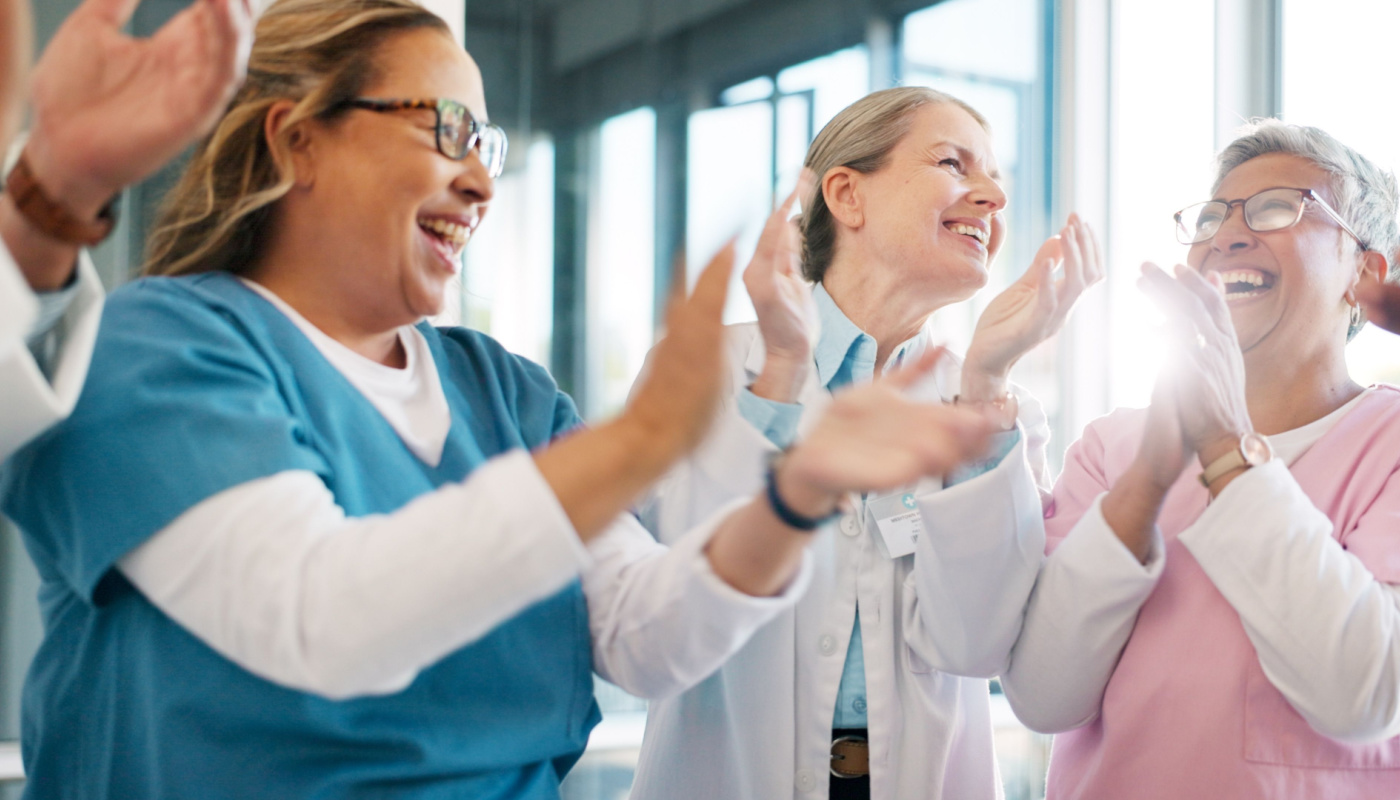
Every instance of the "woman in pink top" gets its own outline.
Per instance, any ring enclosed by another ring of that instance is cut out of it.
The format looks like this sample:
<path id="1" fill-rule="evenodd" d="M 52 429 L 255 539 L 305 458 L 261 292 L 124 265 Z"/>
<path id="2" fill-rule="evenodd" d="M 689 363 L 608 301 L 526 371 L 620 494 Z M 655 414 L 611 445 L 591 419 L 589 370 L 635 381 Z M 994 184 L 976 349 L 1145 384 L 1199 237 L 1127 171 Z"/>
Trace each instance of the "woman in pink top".
<path id="1" fill-rule="evenodd" d="M 1174 277 L 1145 264 L 1141 284 L 1170 314 L 1175 348 L 1147 410 L 1120 410 L 1091 424 L 1070 452 L 1045 517 L 1048 553 L 1003 685 L 1017 714 L 1033 729 L 1057 733 L 1049 774 L 1048 798 L 1391 798 L 1400 796 L 1400 474 L 1400 390 L 1390 386 L 1361 387 L 1346 372 L 1344 345 L 1363 323 L 1355 295 L 1360 279 L 1383 280 L 1399 245 L 1396 179 L 1322 131 L 1268 120 L 1253 127 L 1221 153 L 1213 200 L 1178 213 L 1178 236 L 1192 249 Z"/>

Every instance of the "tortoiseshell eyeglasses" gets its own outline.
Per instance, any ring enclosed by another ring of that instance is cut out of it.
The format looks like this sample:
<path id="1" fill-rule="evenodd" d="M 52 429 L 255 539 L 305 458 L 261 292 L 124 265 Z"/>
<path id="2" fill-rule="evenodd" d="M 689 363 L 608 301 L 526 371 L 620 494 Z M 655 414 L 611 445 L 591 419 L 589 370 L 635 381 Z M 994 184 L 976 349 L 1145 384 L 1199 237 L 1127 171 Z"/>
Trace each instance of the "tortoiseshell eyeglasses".
<path id="1" fill-rule="evenodd" d="M 478 121 L 465 106 L 453 100 L 444 98 L 416 99 L 383 99 L 358 97 L 346 100 L 338 107 L 350 107 L 381 113 L 409 110 L 433 110 L 436 116 L 436 146 L 441 154 L 452 160 L 462 160 L 474 149 L 478 151 L 480 161 L 494 180 L 503 170 L 507 149 L 507 137 L 505 131 L 497 125 Z"/>

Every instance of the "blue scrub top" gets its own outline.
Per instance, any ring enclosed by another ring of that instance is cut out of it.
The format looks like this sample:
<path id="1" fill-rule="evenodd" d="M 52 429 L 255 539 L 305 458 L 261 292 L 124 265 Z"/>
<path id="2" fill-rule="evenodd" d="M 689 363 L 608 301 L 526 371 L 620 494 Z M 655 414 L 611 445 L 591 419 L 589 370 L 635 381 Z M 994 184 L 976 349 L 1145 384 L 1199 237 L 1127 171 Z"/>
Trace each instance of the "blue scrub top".
<path id="1" fill-rule="evenodd" d="M 544 370 L 473 330 L 418 327 L 429 341 L 453 418 L 440 466 L 430 467 L 414 457 L 384 418 L 277 309 L 226 273 L 137 281 L 108 299 L 87 383 L 73 416 L 14 456 L 0 477 L 4 511 L 18 522 L 40 574 L 45 636 L 24 686 L 22 735 L 28 798 L 557 798 L 559 781 L 579 756 L 600 716 L 591 689 L 591 645 L 584 597 L 577 581 L 422 672 L 406 690 L 390 696 L 334 701 L 274 685 L 228 661 L 155 608 L 113 567 L 120 558 L 200 501 L 231 487 L 290 469 L 318 473 L 349 517 L 388 513 L 448 482 L 460 481 L 487 459 L 515 448 L 536 448 L 580 423 L 575 407 Z"/>

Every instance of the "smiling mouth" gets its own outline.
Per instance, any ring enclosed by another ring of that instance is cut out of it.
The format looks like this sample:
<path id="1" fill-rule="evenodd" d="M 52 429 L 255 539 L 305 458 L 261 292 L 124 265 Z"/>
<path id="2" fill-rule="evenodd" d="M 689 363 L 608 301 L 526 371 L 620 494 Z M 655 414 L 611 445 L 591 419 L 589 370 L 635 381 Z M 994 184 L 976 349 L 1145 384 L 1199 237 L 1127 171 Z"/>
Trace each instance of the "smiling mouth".
<path id="1" fill-rule="evenodd" d="M 1223 284 L 1227 301 L 1234 300 L 1241 300 L 1263 295 L 1274 287 L 1275 280 L 1272 275 L 1258 270 L 1250 269 L 1225 270 L 1218 274 Z"/>
<path id="2" fill-rule="evenodd" d="M 421 217 L 417 221 L 418 226 L 431 237 L 444 244 L 454 257 L 460 254 L 471 237 L 475 227 L 461 224 L 438 218 Z"/>
<path id="3" fill-rule="evenodd" d="M 945 227 L 953 233 L 966 236 L 976 240 L 984 249 L 987 245 L 989 233 L 985 230 L 975 226 L 954 222 L 945 223 Z"/>

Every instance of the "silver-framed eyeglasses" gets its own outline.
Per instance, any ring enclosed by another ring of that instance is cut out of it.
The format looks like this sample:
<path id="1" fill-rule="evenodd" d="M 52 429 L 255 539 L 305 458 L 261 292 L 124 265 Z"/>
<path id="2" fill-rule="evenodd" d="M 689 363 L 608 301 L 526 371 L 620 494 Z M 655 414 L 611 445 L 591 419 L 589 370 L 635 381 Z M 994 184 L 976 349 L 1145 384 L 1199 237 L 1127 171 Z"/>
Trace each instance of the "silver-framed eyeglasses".
<path id="1" fill-rule="evenodd" d="M 505 131 L 497 125 L 478 121 L 464 105 L 448 98 L 404 99 L 385 99 L 358 97 L 343 101 L 339 106 L 357 108 L 379 113 L 384 113 L 408 110 L 432 110 L 435 114 L 436 146 L 440 153 L 449 159 L 461 161 L 474 149 L 492 179 L 499 177 L 503 170 L 508 143 Z"/>
<path id="2" fill-rule="evenodd" d="M 1207 242 L 1214 237 L 1235 206 L 1242 206 L 1244 222 L 1251 231 L 1268 232 L 1289 228 L 1301 221 L 1307 202 L 1315 203 L 1347 233 L 1354 238 L 1363 251 L 1370 249 L 1365 242 L 1337 212 L 1311 189 L 1303 188 L 1278 187 L 1263 190 L 1246 199 L 1229 201 L 1213 200 L 1188 206 L 1175 214 L 1177 240 L 1182 244 L 1191 245 Z"/>

